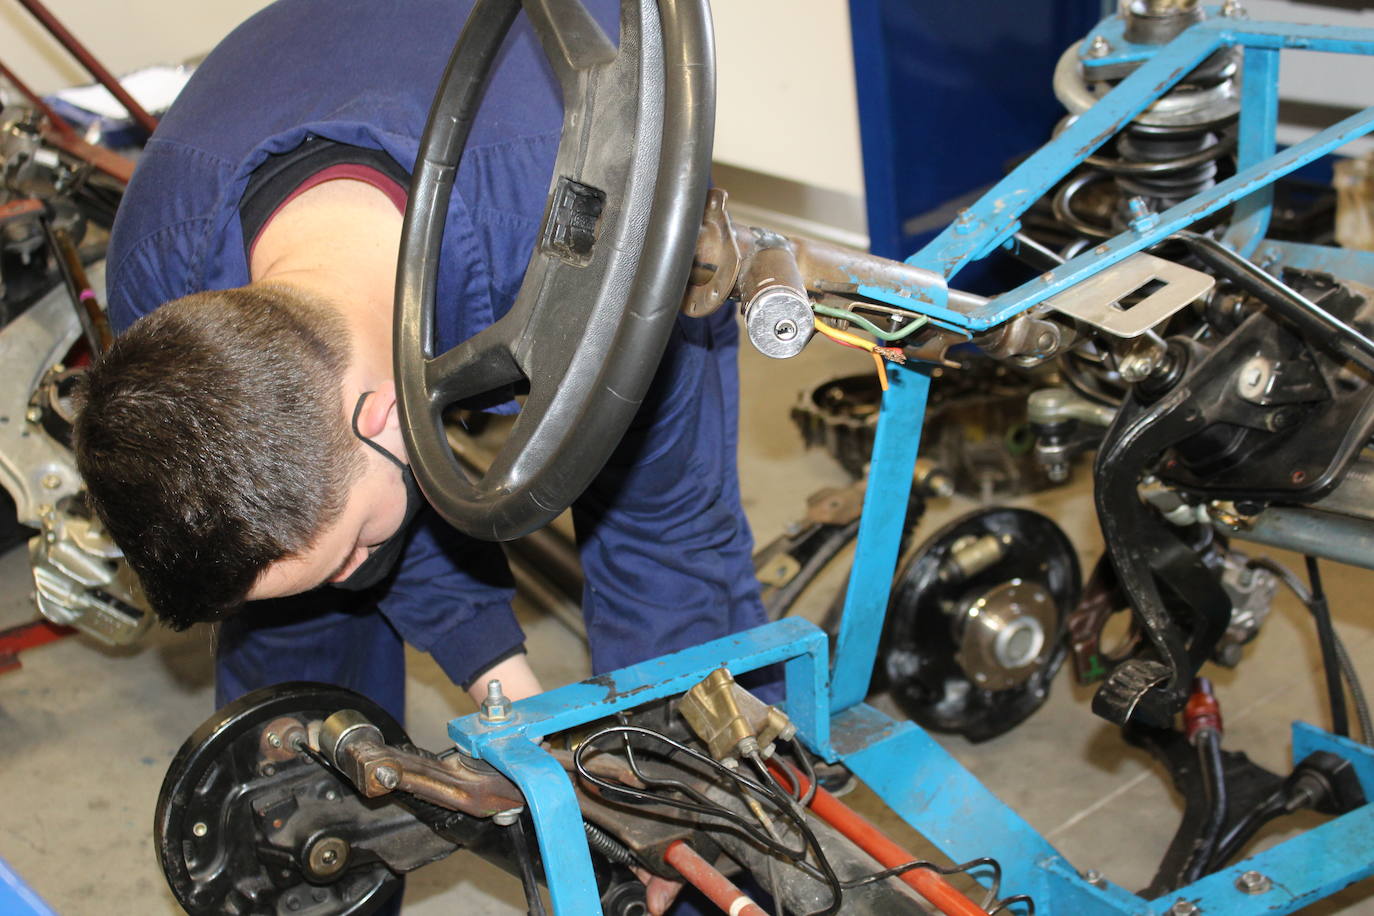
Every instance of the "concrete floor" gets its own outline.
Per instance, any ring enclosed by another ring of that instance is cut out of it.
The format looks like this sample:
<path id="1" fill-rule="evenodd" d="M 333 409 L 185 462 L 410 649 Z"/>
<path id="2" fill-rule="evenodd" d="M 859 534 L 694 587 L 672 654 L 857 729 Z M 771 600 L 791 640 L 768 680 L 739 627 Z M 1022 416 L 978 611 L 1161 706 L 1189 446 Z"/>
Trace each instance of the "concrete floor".
<path id="1" fill-rule="evenodd" d="M 211 713 L 210 631 L 199 629 L 184 635 L 158 630 L 139 647 L 115 651 L 78 637 L 23 654 L 23 669 L 0 677 L 0 854 L 60 914 L 170 914 L 178 911 L 153 857 L 151 818 L 163 771 L 184 738 Z M 979 746 L 954 737 L 942 743 L 1083 870 L 1092 866 L 1129 889 L 1146 885 L 1174 829 L 1179 808 L 1166 782 L 1146 756 L 1121 744 L 1114 729 L 1090 714 L 1088 691 L 1074 685 L 1065 667 L 1046 706 L 1013 733 Z M 823 453 L 802 451 L 786 411 L 801 389 L 835 373 L 865 371 L 868 358 L 818 342 L 799 358 L 783 364 L 744 352 L 741 469 L 748 513 L 761 543 L 801 514 L 805 497 L 820 486 L 847 484 L 847 475 Z M 1227 721 L 1226 747 L 1241 748 L 1271 769 L 1288 769 L 1288 722 L 1295 718 L 1326 725 L 1316 643 L 1304 611 L 1282 592 L 1274 613 L 1238 671 L 1212 670 Z M 525 912 L 518 885 L 487 864 L 461 853 L 410 877 L 405 913 L 519 914 Z M 410 670 L 408 713 L 410 733 L 421 746 L 443 747 L 445 721 L 473 708 L 426 657 L 414 653 Z M 1374 574 L 1330 566 L 1328 588 L 1340 630 L 1360 670 L 1374 671 L 1374 631 L 1366 613 Z M 548 687 L 570 682 L 587 674 L 587 657 L 578 639 L 554 619 L 522 607 L 532 658 Z M 1083 471 L 1071 486 L 1026 502 L 1057 518 L 1078 547 L 1086 569 L 1101 549 Z M 0 559 L 0 628 L 33 618 L 25 553 L 16 549 Z M 1374 913 L 1374 889 L 1368 881 L 1304 913 Z M 838 567 L 803 600 L 799 612 L 814 617 L 829 601 L 844 570 Z M 960 499 L 935 502 L 922 527 L 927 531 L 975 504 Z M 865 808 L 873 804 L 862 787 L 856 797 Z M 915 837 L 900 835 L 919 854 Z"/>

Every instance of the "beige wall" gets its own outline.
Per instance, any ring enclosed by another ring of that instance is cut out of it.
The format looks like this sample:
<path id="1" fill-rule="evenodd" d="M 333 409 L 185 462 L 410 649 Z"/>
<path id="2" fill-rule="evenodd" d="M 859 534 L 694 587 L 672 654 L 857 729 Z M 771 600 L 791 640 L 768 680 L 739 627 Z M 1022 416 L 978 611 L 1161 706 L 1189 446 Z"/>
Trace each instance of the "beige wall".
<path id="1" fill-rule="evenodd" d="M 206 53 L 226 32 L 266 4 L 267 0 L 43 0 L 54 15 L 114 73 L 123 73 L 153 63 L 175 63 Z M 0 59 L 36 91 L 44 94 L 65 86 L 90 82 L 90 78 L 15 0 L 0 0 Z"/>
<path id="2" fill-rule="evenodd" d="M 718 162 L 782 179 L 844 199 L 848 210 L 861 209 L 863 189 L 847 0 L 714 0 L 719 74 L 718 125 L 715 150 Z M 175 63 L 205 54 L 229 30 L 264 5 L 265 0 L 45 0 L 49 7 L 115 74 L 155 63 Z M 32 19 L 15 0 L 0 0 L 0 59 L 42 94 L 69 85 L 90 82 L 90 78 Z M 814 209 L 803 200 L 798 206 L 803 211 Z"/>
<path id="3" fill-rule="evenodd" d="M 713 0 L 716 27 L 719 91 L 715 157 L 718 161 L 791 180 L 802 184 L 861 197 L 864 193 L 847 0 Z"/>

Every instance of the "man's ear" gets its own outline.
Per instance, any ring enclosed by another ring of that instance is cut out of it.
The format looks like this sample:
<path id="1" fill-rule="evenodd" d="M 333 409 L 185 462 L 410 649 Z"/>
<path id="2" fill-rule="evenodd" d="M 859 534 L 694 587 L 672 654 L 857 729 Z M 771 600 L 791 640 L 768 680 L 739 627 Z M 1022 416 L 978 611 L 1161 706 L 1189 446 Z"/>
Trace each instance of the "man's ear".
<path id="1" fill-rule="evenodd" d="M 375 439 L 389 428 L 399 431 L 399 422 L 394 382 L 389 380 L 380 383 L 367 395 L 357 418 L 357 428 L 360 435 L 369 439 Z"/>

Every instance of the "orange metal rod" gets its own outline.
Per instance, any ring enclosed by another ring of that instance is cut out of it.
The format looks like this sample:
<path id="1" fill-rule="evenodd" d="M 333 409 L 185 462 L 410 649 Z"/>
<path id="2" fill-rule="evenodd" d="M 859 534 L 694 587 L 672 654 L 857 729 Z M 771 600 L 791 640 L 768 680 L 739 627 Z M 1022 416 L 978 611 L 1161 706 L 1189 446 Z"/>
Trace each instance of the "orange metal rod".
<path id="1" fill-rule="evenodd" d="M 877 827 L 818 785 L 809 809 L 886 868 L 893 868 L 912 861 L 916 858 L 890 839 Z M 897 876 L 948 916 L 987 916 L 986 911 L 952 885 L 939 873 L 927 868 L 914 868 Z M 804 776 L 794 767 L 788 767 L 804 795 L 809 786 Z M 770 761 L 770 766 L 776 768 L 778 764 Z"/>
<path id="2" fill-rule="evenodd" d="M 680 872 L 685 880 L 699 890 L 724 912 L 734 916 L 767 916 L 764 910 L 755 903 L 739 888 L 682 841 L 671 844 L 665 854 L 665 861 Z"/>

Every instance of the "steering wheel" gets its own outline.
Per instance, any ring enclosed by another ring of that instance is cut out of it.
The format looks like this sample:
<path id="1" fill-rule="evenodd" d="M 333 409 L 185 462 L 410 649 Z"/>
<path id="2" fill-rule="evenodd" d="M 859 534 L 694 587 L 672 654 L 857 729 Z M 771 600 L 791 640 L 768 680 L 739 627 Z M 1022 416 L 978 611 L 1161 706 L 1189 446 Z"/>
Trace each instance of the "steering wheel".
<path id="1" fill-rule="evenodd" d="M 591 483 L 628 427 L 654 375 L 680 307 L 704 206 L 714 125 L 714 47 L 707 0 L 622 0 L 619 48 L 608 39 L 579 0 L 524 0 L 523 5 L 563 92 L 564 120 L 543 224 L 514 305 L 499 321 L 441 355 L 434 354 L 435 299 L 440 245 L 449 197 L 486 82 L 503 39 L 522 4 L 519 0 L 477 0 L 448 63 L 421 141 L 403 228 L 395 310 L 394 360 L 403 434 L 413 470 L 427 498 L 447 521 L 469 535 L 490 540 L 515 539 L 553 520 Z M 526 380 L 530 388 L 517 420 L 488 470 L 474 480 L 460 468 L 444 433 L 445 408 Z"/>

